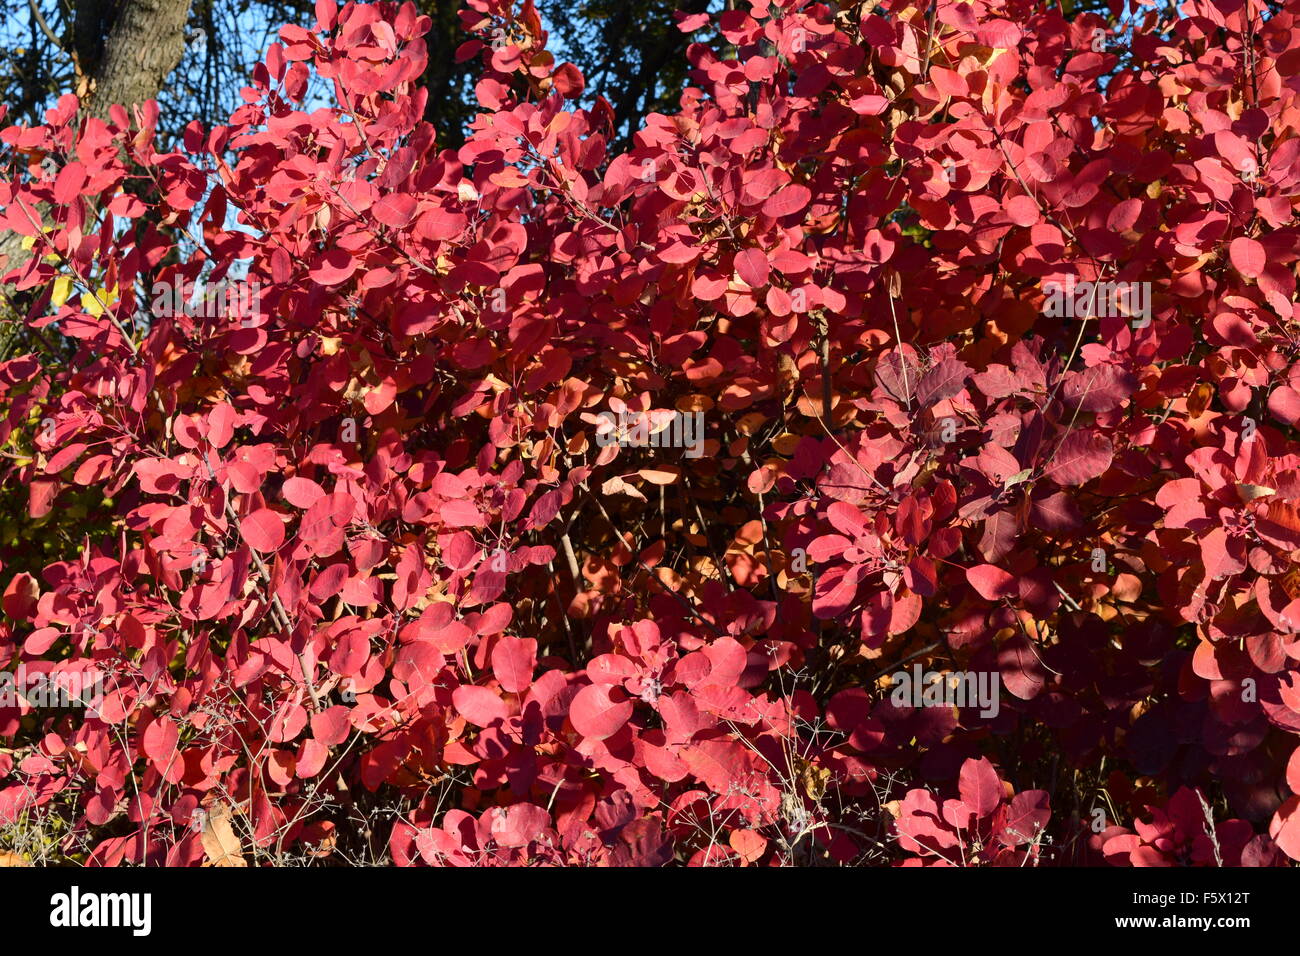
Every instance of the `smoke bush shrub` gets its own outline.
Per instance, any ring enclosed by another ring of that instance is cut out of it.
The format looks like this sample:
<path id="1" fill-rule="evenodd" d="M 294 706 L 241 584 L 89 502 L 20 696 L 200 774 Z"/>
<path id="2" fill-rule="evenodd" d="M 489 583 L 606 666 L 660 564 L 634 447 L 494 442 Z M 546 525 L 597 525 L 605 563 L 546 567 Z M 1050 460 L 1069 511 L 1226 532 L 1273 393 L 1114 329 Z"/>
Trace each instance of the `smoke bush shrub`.
<path id="1" fill-rule="evenodd" d="M 461 58 L 480 58 L 479 111 L 463 149 L 443 150 L 423 116 L 426 20 L 410 4 L 317 2 L 314 28 L 283 27 L 229 121 L 161 152 L 155 105 L 88 119 L 66 95 L 40 127 L 3 129 L 2 227 L 29 237 L 32 257 L 5 267 L 27 302 L 31 335 L 54 346 L 0 363 L 5 497 L 25 509 L 20 539 L 5 543 L 0 668 L 102 677 L 102 697 L 82 709 L 0 700 L 0 828 L 56 820 L 62 852 L 95 865 L 393 861 L 401 865 L 950 864 L 1279 865 L 1300 857 L 1300 485 L 1296 198 L 1300 196 L 1300 3 L 1187 0 L 1176 13 L 1144 2 L 1069 19 L 1041 0 L 891 0 L 842 9 L 796 0 L 755 0 L 716 16 L 680 16 L 694 77 L 675 115 L 646 115 L 629 153 L 610 155 L 612 111 L 571 64 L 556 63 L 532 3 L 469 0 Z M 917 662 L 938 673 L 997 675 L 997 711 L 891 700 L 896 672 Z M 237 308 L 188 309 L 166 290 L 227 282 L 257 291 Z"/>

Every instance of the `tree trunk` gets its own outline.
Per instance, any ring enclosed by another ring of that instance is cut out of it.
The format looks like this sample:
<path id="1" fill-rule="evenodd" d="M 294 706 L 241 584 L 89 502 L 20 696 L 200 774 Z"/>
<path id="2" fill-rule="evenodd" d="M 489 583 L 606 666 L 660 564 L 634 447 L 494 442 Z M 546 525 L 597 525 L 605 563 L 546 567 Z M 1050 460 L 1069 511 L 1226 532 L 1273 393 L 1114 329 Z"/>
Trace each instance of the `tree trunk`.
<path id="1" fill-rule="evenodd" d="M 91 115 L 105 117 L 111 104 L 120 103 L 128 108 L 155 96 L 163 83 L 179 62 L 184 49 L 184 30 L 191 0 L 127 0 L 114 16 L 110 13 L 111 25 L 95 63 L 82 63 L 83 72 L 94 80 L 89 95 Z M 89 8 L 102 10 L 105 5 L 95 0 L 82 0 Z"/>

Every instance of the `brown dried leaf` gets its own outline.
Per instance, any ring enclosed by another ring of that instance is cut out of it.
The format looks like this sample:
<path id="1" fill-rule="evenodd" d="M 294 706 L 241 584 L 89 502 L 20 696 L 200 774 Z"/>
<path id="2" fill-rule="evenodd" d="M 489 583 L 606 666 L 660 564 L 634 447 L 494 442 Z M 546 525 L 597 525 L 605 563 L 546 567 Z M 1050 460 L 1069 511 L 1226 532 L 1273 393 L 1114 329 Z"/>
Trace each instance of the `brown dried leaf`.
<path id="1" fill-rule="evenodd" d="M 609 496 L 621 494 L 643 501 L 647 500 L 642 492 L 634 486 L 625 481 L 622 477 L 615 476 L 605 481 L 602 485 L 600 490 L 602 495 Z"/>
<path id="2" fill-rule="evenodd" d="M 208 859 L 208 865 L 219 867 L 247 867 L 247 862 L 241 855 L 241 844 L 231 825 L 231 816 L 229 807 L 223 803 L 217 803 L 209 807 L 204 822 L 201 838 L 202 847 Z"/>

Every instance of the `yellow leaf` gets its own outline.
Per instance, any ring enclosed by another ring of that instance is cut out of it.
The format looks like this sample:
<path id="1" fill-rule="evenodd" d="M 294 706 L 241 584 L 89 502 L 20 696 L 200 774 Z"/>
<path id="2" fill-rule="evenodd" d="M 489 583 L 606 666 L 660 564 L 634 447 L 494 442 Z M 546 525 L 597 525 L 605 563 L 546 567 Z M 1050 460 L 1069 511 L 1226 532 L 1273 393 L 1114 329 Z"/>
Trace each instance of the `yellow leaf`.
<path id="1" fill-rule="evenodd" d="M 1244 501 L 1250 501 L 1260 497 L 1270 496 L 1276 493 L 1276 489 L 1266 486 L 1243 483 L 1238 483 L 1236 487 L 1239 497 Z"/>
<path id="2" fill-rule="evenodd" d="M 831 776 L 831 771 L 827 768 L 817 767 L 812 764 L 799 760 L 800 781 L 807 796 L 815 801 L 819 801 L 824 794 Z"/>
<path id="3" fill-rule="evenodd" d="M 51 302 L 56 308 L 64 305 L 70 296 L 72 291 L 72 280 L 65 276 L 59 276 L 54 282 Z"/>

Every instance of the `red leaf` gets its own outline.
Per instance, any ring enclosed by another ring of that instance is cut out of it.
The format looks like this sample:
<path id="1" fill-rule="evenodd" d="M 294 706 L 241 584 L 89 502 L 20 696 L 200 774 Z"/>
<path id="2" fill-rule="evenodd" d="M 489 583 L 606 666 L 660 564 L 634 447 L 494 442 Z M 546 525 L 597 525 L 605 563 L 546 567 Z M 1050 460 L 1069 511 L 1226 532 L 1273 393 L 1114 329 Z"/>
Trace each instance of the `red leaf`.
<path id="1" fill-rule="evenodd" d="M 348 280 L 356 270 L 358 264 L 356 259 L 346 250 L 336 248 L 328 250 L 317 256 L 310 270 L 311 279 L 319 285 L 330 287 L 338 285 Z"/>
<path id="2" fill-rule="evenodd" d="M 743 199 L 750 204 L 757 204 L 763 202 L 781 187 L 790 182 L 790 175 L 782 170 L 772 167 L 752 171 L 746 175 L 743 188 Z"/>
<path id="3" fill-rule="evenodd" d="M 487 727 L 500 720 L 504 720 L 509 712 L 506 703 L 494 692 L 488 688 L 475 685 L 462 685 L 453 692 L 452 701 L 457 711 L 471 723 L 480 727 Z"/>
<path id="4" fill-rule="evenodd" d="M 959 97 L 966 96 L 969 92 L 966 81 L 960 73 L 956 71 L 933 65 L 930 70 L 930 79 L 938 90 L 941 95 L 946 96 Z"/>
<path id="5" fill-rule="evenodd" d="M 307 713 L 305 709 L 292 701 L 288 701 L 277 712 L 271 722 L 268 731 L 268 740 L 277 743 L 283 743 L 291 741 L 297 738 L 307 724 Z"/>
<path id="6" fill-rule="evenodd" d="M 343 587 L 345 581 L 350 575 L 350 568 L 346 562 L 339 562 L 328 566 L 320 571 L 313 580 L 309 589 L 312 597 L 319 601 L 323 601 L 337 594 Z"/>
<path id="7" fill-rule="evenodd" d="M 286 501 L 298 508 L 305 510 L 324 497 L 325 493 L 321 486 L 313 480 L 295 476 L 286 480 L 282 487 L 282 493 Z"/>
<path id="8" fill-rule="evenodd" d="M 962 390 L 965 380 L 972 370 L 956 358 L 946 358 L 924 374 L 916 385 L 915 394 L 918 403 L 924 408 L 955 396 Z"/>
<path id="9" fill-rule="evenodd" d="M 39 586 L 31 574 L 23 572 L 14 576 L 6 588 L 0 606 L 6 616 L 16 621 L 26 620 L 35 612 L 39 595 Z"/>
<path id="10" fill-rule="evenodd" d="M 897 827 L 900 836 L 899 845 L 907 852 L 922 853 L 928 848 L 948 848 L 960 846 L 960 839 L 941 814 L 941 810 L 934 797 L 928 790 L 914 789 L 908 792 L 900 803 Z"/>
<path id="11" fill-rule="evenodd" d="M 967 580 L 978 593 L 987 600 L 997 600 L 1017 594 L 1018 590 L 1016 579 L 1010 574 L 998 567 L 988 564 L 981 564 L 968 569 L 966 573 Z"/>
<path id="12" fill-rule="evenodd" d="M 590 684 L 580 690 L 570 705 L 569 718 L 575 728 L 582 736 L 598 740 L 606 739 L 619 731 L 630 718 L 635 707 L 622 690 L 613 685 L 599 684 Z"/>
<path id="13" fill-rule="evenodd" d="M 385 196 L 378 200 L 371 209 L 376 220 L 385 225 L 394 228 L 399 228 L 408 224 L 414 217 L 417 207 L 417 201 L 413 195 L 401 193 L 393 193 Z"/>
<path id="14" fill-rule="evenodd" d="M 435 207 L 421 215 L 416 224 L 416 231 L 422 238 L 437 241 L 455 238 L 464 230 L 467 224 L 467 218 L 457 210 L 441 206 Z"/>
<path id="15" fill-rule="evenodd" d="M 330 669 L 341 676 L 354 676 L 360 673 L 369 657 L 371 648 L 369 638 L 365 632 L 359 628 L 354 628 L 340 637 L 337 645 L 329 658 Z"/>
<path id="16" fill-rule="evenodd" d="M 972 759 L 964 761 L 959 774 L 959 794 L 963 803 L 980 819 L 988 816 L 997 808 L 1003 797 L 1003 786 L 991 762 L 986 758 Z"/>
<path id="17" fill-rule="evenodd" d="M 1271 414 L 1278 420 L 1288 425 L 1295 425 L 1300 419 L 1300 393 L 1286 385 L 1280 385 L 1269 393 L 1267 406 Z"/>
<path id="18" fill-rule="evenodd" d="M 351 729 L 349 718 L 349 708 L 342 705 L 335 705 L 310 718 L 313 737 L 328 747 L 336 746 L 346 739 Z"/>
<path id="19" fill-rule="evenodd" d="M 1026 228 L 1034 225 L 1040 221 L 1042 217 L 1041 210 L 1033 198 L 1027 195 L 1021 194 L 1008 199 L 1005 203 L 1005 209 L 1008 216 L 1014 224 Z"/>
<path id="20" fill-rule="evenodd" d="M 511 636 L 504 636 L 499 639 L 493 648 L 491 656 L 491 664 L 494 675 L 504 690 L 513 693 L 519 693 L 528 689 L 532 681 L 532 676 L 536 663 L 537 640 L 531 639 L 522 639 Z"/>
<path id="21" fill-rule="evenodd" d="M 214 449 L 220 449 L 230 442 L 233 435 L 236 413 L 227 402 L 218 402 L 207 416 L 208 428 L 208 439 Z"/>
<path id="22" fill-rule="evenodd" d="M 1044 474 L 1062 486 L 1081 485 L 1105 473 L 1113 460 L 1114 450 L 1110 439 L 1093 431 L 1076 428 L 1069 433 L 1056 449 Z"/>
<path id="23" fill-rule="evenodd" d="M 580 71 L 571 63 L 564 63 L 551 75 L 555 90 L 567 99 L 573 99 L 579 97 L 585 89 L 585 81 Z"/>
<path id="24" fill-rule="evenodd" d="M 246 543 L 254 550 L 262 553 L 276 551 L 284 543 L 286 535 L 285 526 L 278 513 L 266 508 L 261 508 L 240 520 L 241 534 Z"/>
<path id="25" fill-rule="evenodd" d="M 816 617 L 823 620 L 830 620 L 838 617 L 852 606 L 855 601 L 859 584 L 866 573 L 866 566 L 858 564 L 845 567 L 841 566 L 829 569 L 819 576 L 814 594 L 813 610 Z"/>
<path id="26" fill-rule="evenodd" d="M 1013 796 L 1003 818 L 997 835 L 999 840 L 1006 846 L 1013 847 L 1032 842 L 1046 828 L 1051 816 L 1048 793 L 1041 790 L 1031 790 L 1019 793 Z"/>
<path id="27" fill-rule="evenodd" d="M 63 448 L 49 459 L 44 470 L 48 474 L 56 474 L 75 462 L 88 446 L 84 443 L 73 443 Z"/>
<path id="28" fill-rule="evenodd" d="M 1229 249 L 1229 254 L 1232 265 L 1241 275 L 1250 278 L 1258 278 L 1262 273 L 1267 262 L 1267 255 L 1262 244 L 1254 239 L 1246 237 L 1238 237 L 1231 242 Z"/>
<path id="29" fill-rule="evenodd" d="M 176 751 L 179 741 L 179 732 L 175 721 L 166 715 L 154 720 L 144 732 L 141 744 L 142 753 L 160 768 L 176 757 Z"/>
<path id="30" fill-rule="evenodd" d="M 59 172 L 53 190 L 55 201 L 61 204 L 68 204 L 78 197 L 86 183 L 87 175 L 85 166 L 81 162 L 74 160 L 65 165 Z"/>
<path id="31" fill-rule="evenodd" d="M 1285 777 L 1287 785 L 1294 794 L 1300 794 L 1300 745 L 1292 753 L 1287 764 Z"/>
<path id="32" fill-rule="evenodd" d="M 41 518 L 50 512 L 53 506 L 54 500 L 59 488 L 59 482 L 55 480 L 48 480 L 34 479 L 28 484 L 29 515 L 34 519 Z"/>
<path id="33" fill-rule="evenodd" d="M 798 183 L 790 183 L 765 201 L 762 207 L 763 214 L 775 218 L 779 218 L 801 212 L 811 201 L 812 194 L 808 187 Z"/>
<path id="34" fill-rule="evenodd" d="M 735 266 L 738 274 L 743 281 L 753 289 L 763 288 L 767 283 L 770 275 L 770 266 L 767 256 L 759 250 L 750 248 L 738 253 L 735 258 Z"/>
<path id="35" fill-rule="evenodd" d="M 998 650 L 998 663 L 1002 681 L 1010 693 L 1022 700 L 1034 699 L 1046 686 L 1046 671 L 1037 651 L 1025 635 L 1017 634 L 1006 640 Z"/>
<path id="36" fill-rule="evenodd" d="M 751 864 L 757 863 L 765 853 L 769 842 L 757 831 L 749 829 L 736 829 L 729 834 L 728 842 L 732 849 L 736 851 L 744 863 Z"/>
<path id="37" fill-rule="evenodd" d="M 505 847 L 522 847 L 527 845 L 544 829 L 550 825 L 551 818 L 545 809 L 530 803 L 520 803 L 491 810 L 490 832 L 499 845 Z"/>
<path id="38" fill-rule="evenodd" d="M 473 502 L 466 500 L 454 500 L 443 503 L 440 510 L 443 522 L 452 528 L 481 527 L 484 522 L 483 516 Z"/>
<path id="39" fill-rule="evenodd" d="M 1300 860 L 1300 797 L 1291 796 L 1277 810 L 1270 824 L 1269 833 L 1280 849 L 1293 860 Z"/>

